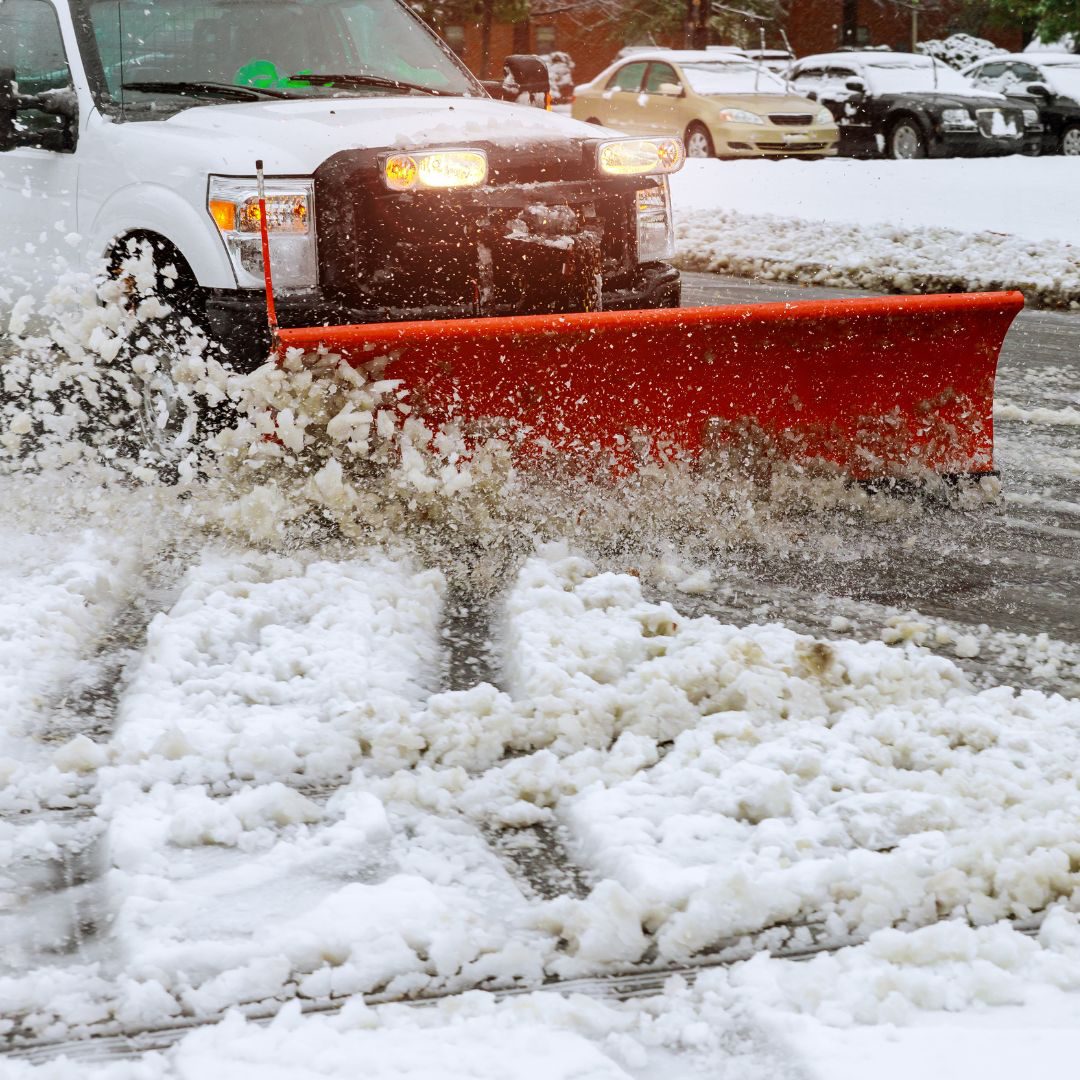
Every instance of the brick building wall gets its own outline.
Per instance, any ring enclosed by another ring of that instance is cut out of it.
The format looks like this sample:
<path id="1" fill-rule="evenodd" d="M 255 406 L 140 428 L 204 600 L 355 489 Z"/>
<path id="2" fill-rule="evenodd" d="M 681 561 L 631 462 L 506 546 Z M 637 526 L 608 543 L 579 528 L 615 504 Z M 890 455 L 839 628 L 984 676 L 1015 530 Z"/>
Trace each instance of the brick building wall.
<path id="1" fill-rule="evenodd" d="M 503 57 L 515 53 L 548 53 L 561 50 L 570 54 L 575 64 L 574 78 L 578 83 L 587 81 L 609 64 L 625 43 L 616 35 L 610 36 L 563 14 L 516 24 L 496 23 L 492 26 L 489 74 L 481 71 L 482 49 L 481 30 L 478 24 L 436 27 L 472 71 L 482 77 L 501 78 Z"/>
<path id="2" fill-rule="evenodd" d="M 784 30 L 797 57 L 833 50 L 842 45 L 887 45 L 898 51 L 910 51 L 912 22 L 910 10 L 886 0 L 791 0 Z M 563 14 L 515 24 L 497 23 L 492 27 L 490 72 L 485 77 L 500 78 L 503 58 L 512 53 L 566 51 L 575 62 L 574 79 L 579 83 L 587 81 L 608 65 L 625 42 L 614 34 L 589 26 L 586 17 Z M 926 8 L 917 19 L 919 40 L 945 37 L 954 32 L 971 29 L 963 22 L 961 0 L 922 0 Z M 481 31 L 478 24 L 436 27 L 475 73 L 485 76 L 481 69 Z M 1008 51 L 1017 51 L 1023 47 L 1023 35 L 1018 27 L 979 27 L 977 32 Z M 776 30 L 768 29 L 767 46 L 782 47 L 782 41 Z M 680 35 L 659 42 L 676 48 L 683 45 Z"/>
<path id="3" fill-rule="evenodd" d="M 897 51 L 911 51 L 913 14 L 909 8 L 884 0 L 793 0 L 786 28 L 793 49 L 799 56 L 830 51 L 842 45 L 886 45 Z M 925 10 L 918 14 L 917 25 L 918 41 L 947 37 L 957 31 L 970 31 L 962 15 L 962 5 L 954 0 L 924 0 Z M 978 27 L 978 34 L 1009 51 L 1017 51 L 1023 47 L 1023 35 L 1018 27 Z"/>

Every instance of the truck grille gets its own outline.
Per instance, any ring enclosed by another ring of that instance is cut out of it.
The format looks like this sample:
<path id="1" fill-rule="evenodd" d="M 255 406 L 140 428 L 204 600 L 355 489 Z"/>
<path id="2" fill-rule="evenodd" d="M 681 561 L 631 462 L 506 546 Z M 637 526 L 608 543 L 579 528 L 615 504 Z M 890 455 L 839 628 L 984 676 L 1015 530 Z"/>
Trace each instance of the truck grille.
<path id="1" fill-rule="evenodd" d="M 769 118 L 772 123 L 782 126 L 808 126 L 812 123 L 813 117 L 811 114 L 769 114 Z"/>
<path id="2" fill-rule="evenodd" d="M 582 275 L 577 264 L 587 258 L 607 287 L 636 271 L 635 191 L 642 181 L 552 179 L 549 174 L 558 169 L 543 161 L 547 179 L 537 179 L 542 169 L 530 162 L 494 161 L 494 182 L 482 189 L 452 193 L 390 193 L 376 181 L 375 152 L 347 152 L 316 170 L 320 279 L 329 298 L 359 308 L 377 308 L 407 319 L 417 309 L 447 308 L 460 315 L 575 310 L 580 301 L 568 284 Z"/>

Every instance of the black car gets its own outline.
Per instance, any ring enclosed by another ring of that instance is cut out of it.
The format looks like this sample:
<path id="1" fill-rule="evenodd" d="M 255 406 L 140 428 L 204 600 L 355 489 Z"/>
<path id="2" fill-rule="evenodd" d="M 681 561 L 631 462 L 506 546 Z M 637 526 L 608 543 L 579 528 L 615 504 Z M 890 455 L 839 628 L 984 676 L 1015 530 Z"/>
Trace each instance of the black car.
<path id="1" fill-rule="evenodd" d="M 1080 155 L 1080 55 L 1069 53 L 1037 52 L 1024 54 L 1005 54 L 984 58 L 965 69 L 964 74 L 978 85 L 1013 97 L 1023 95 L 1027 105 L 1037 107 L 1043 125 L 1043 131 L 1039 149 L 1044 153 L 1060 153 L 1070 156 Z"/>
<path id="2" fill-rule="evenodd" d="M 818 101 L 832 111 L 840 129 L 839 153 L 850 156 L 906 159 L 932 157 L 1001 155 L 1020 152 L 1042 137 L 1037 109 L 1008 100 L 999 94 L 981 90 L 962 75 L 941 62 L 916 54 L 871 51 L 824 54 L 802 58 L 793 65 L 788 76 L 797 92 Z"/>

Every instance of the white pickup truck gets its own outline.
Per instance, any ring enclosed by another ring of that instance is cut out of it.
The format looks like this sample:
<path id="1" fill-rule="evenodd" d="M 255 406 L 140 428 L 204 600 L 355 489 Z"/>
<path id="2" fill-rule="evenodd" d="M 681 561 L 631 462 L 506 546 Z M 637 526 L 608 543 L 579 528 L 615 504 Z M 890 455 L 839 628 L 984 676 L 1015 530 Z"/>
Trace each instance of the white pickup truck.
<path id="1" fill-rule="evenodd" d="M 268 223 L 279 320 L 284 326 L 678 305 L 679 274 L 664 262 L 673 242 L 666 175 L 682 163 L 677 139 L 628 139 L 547 111 L 496 100 L 401 0 L 0 0 L 0 295 L 11 301 L 55 282 L 58 259 L 85 265 L 114 259 L 131 238 L 151 240 L 163 264 L 177 267 L 179 297 L 216 337 L 255 360 L 262 350 L 265 319 L 255 161 L 265 161 Z"/>

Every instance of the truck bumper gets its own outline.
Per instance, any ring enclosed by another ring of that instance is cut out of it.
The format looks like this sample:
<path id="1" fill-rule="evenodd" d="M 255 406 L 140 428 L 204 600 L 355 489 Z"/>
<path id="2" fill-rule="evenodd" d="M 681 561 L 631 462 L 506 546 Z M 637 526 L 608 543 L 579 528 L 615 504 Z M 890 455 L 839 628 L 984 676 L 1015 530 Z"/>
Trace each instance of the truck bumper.
<path id="1" fill-rule="evenodd" d="M 265 360 L 271 348 L 264 293 L 254 290 L 213 290 L 206 300 L 207 330 L 212 338 L 227 348 L 232 367 L 239 371 L 251 371 Z M 326 297 L 320 289 L 281 293 L 274 297 L 278 321 L 282 327 L 325 326 L 474 317 L 478 312 L 463 307 L 435 306 L 408 308 L 360 308 L 342 305 Z M 602 295 L 604 310 L 627 310 L 678 307 L 681 299 L 680 273 L 667 263 L 648 263 L 638 266 L 633 276 L 618 282 L 606 282 Z M 483 315 L 510 315 L 523 313 L 515 310 L 490 310 Z"/>

